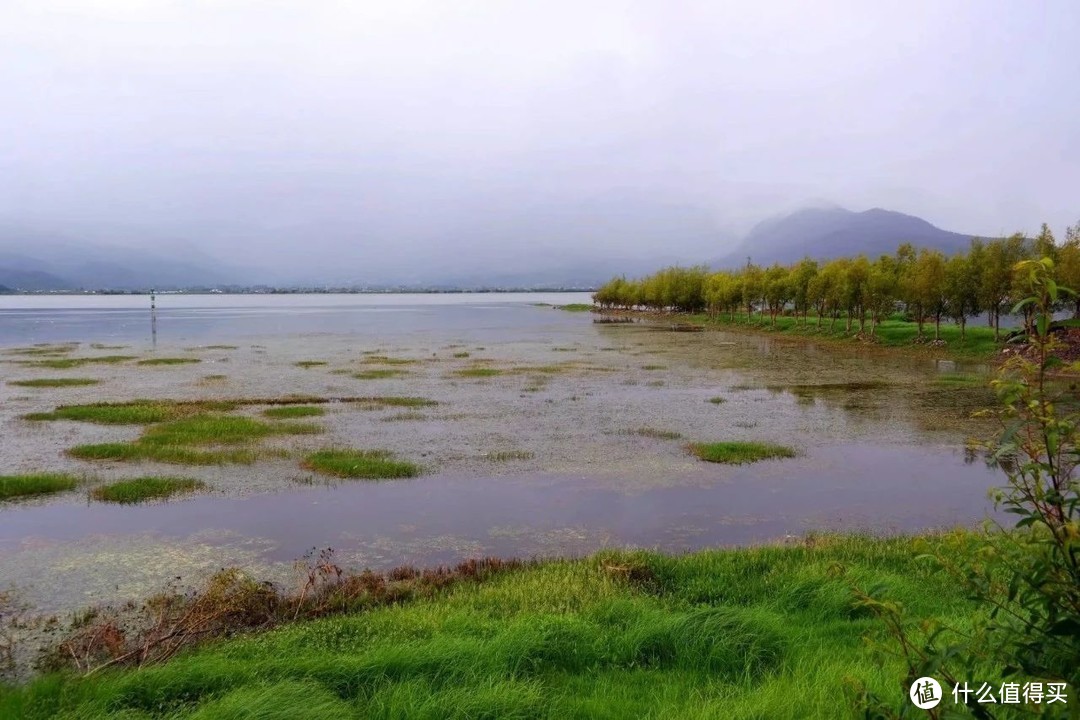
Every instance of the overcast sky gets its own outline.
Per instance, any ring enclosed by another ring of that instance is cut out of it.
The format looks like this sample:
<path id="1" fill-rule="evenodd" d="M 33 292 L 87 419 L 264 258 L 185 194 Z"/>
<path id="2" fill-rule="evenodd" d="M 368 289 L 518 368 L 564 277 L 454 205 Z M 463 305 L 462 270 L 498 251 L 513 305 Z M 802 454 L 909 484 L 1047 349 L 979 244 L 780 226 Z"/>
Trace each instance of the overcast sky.
<path id="1" fill-rule="evenodd" d="M 529 248 L 568 253 L 683 243 L 670 252 L 707 253 L 769 215 L 810 203 L 834 203 L 857 210 L 878 206 L 915 214 L 949 230 L 988 235 L 1035 229 L 1045 220 L 1058 231 L 1080 219 L 1080 7 L 1078 0 L 711 2 L 504 1 L 159 0 L 0 0 L 0 222 L 122 243 L 161 238 L 184 240 L 231 261 L 315 269 L 331 256 L 394 263 L 408 257 L 448 263 L 467 255 L 498 258 Z"/>

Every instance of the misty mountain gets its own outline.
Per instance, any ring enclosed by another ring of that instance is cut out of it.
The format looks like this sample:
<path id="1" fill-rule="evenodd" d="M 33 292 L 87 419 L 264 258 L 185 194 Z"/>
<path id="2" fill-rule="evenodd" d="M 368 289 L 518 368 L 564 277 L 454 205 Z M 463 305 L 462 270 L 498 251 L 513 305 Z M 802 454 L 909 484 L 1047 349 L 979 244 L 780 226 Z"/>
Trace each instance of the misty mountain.
<path id="1" fill-rule="evenodd" d="M 244 274 L 234 268 L 223 267 L 220 262 L 185 243 L 170 243 L 157 250 L 96 244 L 12 226 L 0 227 L 0 284 L 19 291 L 94 290 L 172 289 L 197 286 L 210 286 L 245 280 Z"/>
<path id="2" fill-rule="evenodd" d="M 894 254 L 899 244 L 907 242 L 915 246 L 937 249 L 949 255 L 968 249 L 972 236 L 943 230 L 917 217 L 878 208 L 857 212 L 837 207 L 803 209 L 787 215 L 766 220 L 753 228 L 736 250 L 718 260 L 716 264 L 723 267 L 742 265 L 749 256 L 754 263 L 761 265 L 796 262 L 805 257 L 821 260 L 863 254 L 872 259 L 884 254 Z"/>

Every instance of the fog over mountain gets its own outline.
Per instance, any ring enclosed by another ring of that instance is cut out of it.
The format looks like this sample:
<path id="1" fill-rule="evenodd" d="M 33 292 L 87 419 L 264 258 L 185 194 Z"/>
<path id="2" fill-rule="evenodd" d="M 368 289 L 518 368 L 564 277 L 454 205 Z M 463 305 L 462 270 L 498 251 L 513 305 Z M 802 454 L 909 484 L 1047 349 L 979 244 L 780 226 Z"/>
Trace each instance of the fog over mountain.
<path id="1" fill-rule="evenodd" d="M 617 272 L 638 273 L 669 262 L 691 263 L 740 256 L 742 239 L 762 220 L 826 201 L 851 209 L 888 208 L 965 235 L 999 236 L 1049 223 L 1056 232 L 1080 218 L 1080 101 L 1079 4 L 1066 0 L 1040 2 L 744 3 L 625 1 L 519 3 L 410 0 L 390 3 L 125 0 L 7 0 L 0 7 L 0 243 L 0 283 L 113 285 L 251 283 L 298 284 L 569 284 Z"/>

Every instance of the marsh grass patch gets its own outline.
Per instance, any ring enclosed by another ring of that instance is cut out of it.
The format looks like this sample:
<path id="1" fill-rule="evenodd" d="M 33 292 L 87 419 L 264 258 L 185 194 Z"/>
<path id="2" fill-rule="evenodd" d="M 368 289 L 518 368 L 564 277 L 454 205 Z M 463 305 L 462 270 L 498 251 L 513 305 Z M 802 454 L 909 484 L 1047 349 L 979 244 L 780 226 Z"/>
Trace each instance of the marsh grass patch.
<path id="1" fill-rule="evenodd" d="M 258 457 L 260 452 L 250 446 L 258 441 L 277 435 L 305 435 L 319 433 L 322 429 L 317 425 L 307 423 L 263 422 L 253 418 L 224 415 L 198 415 L 152 425 L 135 441 L 82 445 L 71 448 L 68 455 L 82 460 L 155 461 L 164 463 L 194 465 L 235 464 L 252 464 Z"/>
<path id="2" fill-rule="evenodd" d="M 105 355 L 103 356 L 72 358 L 68 357 L 62 358 L 55 358 L 27 361 L 16 361 L 20 364 L 30 367 L 36 367 L 52 369 L 70 369 L 92 364 L 117 364 L 137 359 L 137 356 L 123 355 Z"/>
<path id="3" fill-rule="evenodd" d="M 462 368 L 454 371 L 454 375 L 464 378 L 488 378 L 498 376 L 504 373 L 502 369 L 490 367 L 471 367 L 467 368 Z"/>
<path id="4" fill-rule="evenodd" d="M 97 487 L 90 491 L 90 497 L 98 501 L 122 504 L 131 504 L 158 499 L 165 499 L 176 495 L 190 493 L 204 489 L 208 486 L 203 481 L 189 478 L 167 477 L 142 477 L 116 482 Z"/>
<path id="5" fill-rule="evenodd" d="M 7 384 L 20 387 L 41 388 L 54 388 L 75 387 L 95 385 L 101 382 L 100 380 L 89 378 L 41 378 L 37 379 L 17 380 L 8 381 Z"/>
<path id="6" fill-rule="evenodd" d="M 395 459 L 391 452 L 383 450 L 324 449 L 307 455 L 302 462 L 302 467 L 315 472 L 340 478 L 359 479 L 389 479 L 414 477 L 422 473 L 422 468 L 411 462 Z"/>
<path id="7" fill-rule="evenodd" d="M 646 364 L 641 367 L 642 370 L 649 371 L 665 370 L 668 366 L 657 364 Z"/>
<path id="8" fill-rule="evenodd" d="M 719 396 L 713 396 L 705 401 L 711 404 L 718 405 L 727 402 L 726 398 Z"/>
<path id="9" fill-rule="evenodd" d="M 198 358 L 174 357 L 162 357 L 160 358 L 151 358 L 140 360 L 135 364 L 142 366 L 169 366 L 191 364 L 199 363 L 203 361 Z"/>
<path id="10" fill-rule="evenodd" d="M 386 422 L 398 422 L 421 421 L 425 421 L 431 419 L 426 414 L 413 411 L 407 411 L 409 412 L 398 413 L 380 418 L 381 421 Z"/>
<path id="11" fill-rule="evenodd" d="M 371 369 L 351 374 L 354 379 L 363 380 L 390 379 L 402 377 L 408 375 L 406 371 L 398 369 L 388 368 L 379 368 L 375 369 Z"/>
<path id="12" fill-rule="evenodd" d="M 224 344 L 211 344 L 213 345 L 197 346 L 185 348 L 185 350 L 189 351 L 212 350 L 236 350 L 240 348 L 236 345 Z"/>
<path id="13" fill-rule="evenodd" d="M 71 475 L 55 473 L 28 473 L 30 474 L 10 475 L 0 476 L 0 500 L 57 493 L 74 489 L 79 483 L 79 479 Z"/>
<path id="14" fill-rule="evenodd" d="M 302 360 L 294 363 L 294 366 L 304 369 L 308 369 L 316 367 L 327 366 L 328 362 L 327 361 L 311 360 Z"/>
<path id="15" fill-rule="evenodd" d="M 384 355 L 379 355 L 366 355 L 360 362 L 364 364 L 373 364 L 392 365 L 396 366 L 401 365 L 409 365 L 417 363 L 418 360 L 409 358 L 395 357 Z"/>
<path id="16" fill-rule="evenodd" d="M 274 419 L 292 419 L 297 418 L 323 416 L 325 413 L 325 409 L 321 407 L 308 405 L 286 405 L 270 408 L 265 410 L 261 413 L 266 417 Z"/>
<path id="17" fill-rule="evenodd" d="M 505 462 L 530 460 L 535 458 L 535 452 L 524 450 L 505 450 L 503 451 L 494 451 L 486 453 L 481 457 L 485 460 L 493 462 Z"/>
<path id="18" fill-rule="evenodd" d="M 618 432 L 622 435 L 630 435 L 665 440 L 676 440 L 683 437 L 682 433 L 675 431 L 646 427 L 638 427 L 640 428 L 623 429 Z"/>
<path id="19" fill-rule="evenodd" d="M 10 355 L 28 357 L 47 357 L 67 354 L 76 351 L 78 346 L 77 343 L 63 344 L 44 344 L 6 350 L 3 354 Z"/>
<path id="20" fill-rule="evenodd" d="M 729 464 L 746 464 L 768 459 L 791 458 L 797 455 L 796 450 L 790 447 L 776 444 L 761 442 L 748 442 L 726 441 L 707 443 L 692 443 L 686 447 L 693 455 L 706 462 Z"/>
<path id="21" fill-rule="evenodd" d="M 472 355 L 466 351 L 457 352 L 453 353 L 453 357 L 457 359 L 463 359 L 468 358 Z"/>

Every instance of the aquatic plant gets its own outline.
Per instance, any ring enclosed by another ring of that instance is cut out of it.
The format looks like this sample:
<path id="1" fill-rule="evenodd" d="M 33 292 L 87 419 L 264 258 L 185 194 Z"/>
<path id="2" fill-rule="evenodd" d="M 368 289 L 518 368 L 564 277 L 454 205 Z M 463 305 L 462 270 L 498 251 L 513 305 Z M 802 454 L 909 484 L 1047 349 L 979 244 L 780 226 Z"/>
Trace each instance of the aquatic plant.
<path id="1" fill-rule="evenodd" d="M 140 477 L 132 479 L 120 481 L 97 487 L 90 491 L 90 497 L 98 501 L 125 504 L 130 504 L 155 499 L 161 499 L 206 488 L 204 481 L 188 478 L 166 477 Z"/>
<path id="2" fill-rule="evenodd" d="M 13 380 L 7 381 L 7 384 L 15 386 L 37 388 L 46 388 L 73 387 L 94 385 L 100 383 L 100 380 L 89 378 L 41 378 L 37 379 Z"/>
<path id="3" fill-rule="evenodd" d="M 307 417 L 321 416 L 325 414 L 324 408 L 315 406 L 297 405 L 285 405 L 271 408 L 264 410 L 262 414 L 267 417 L 275 419 L 285 419 Z"/>
<path id="4" fill-rule="evenodd" d="M 422 471 L 420 467 L 414 463 L 394 459 L 391 452 L 383 450 L 370 450 L 336 449 L 331 448 L 318 451 L 307 455 L 302 462 L 302 467 L 324 474 L 342 478 L 373 479 L 405 478 L 419 475 Z"/>
<path id="5" fill-rule="evenodd" d="M 75 489 L 79 481 L 76 477 L 67 474 L 53 473 L 31 473 L 18 475 L 6 475 L 0 476 L 0 499 L 49 494 Z"/>
<path id="6" fill-rule="evenodd" d="M 688 446 L 688 450 L 694 455 L 700 459 L 708 462 L 730 464 L 744 464 L 772 458 L 788 458 L 795 457 L 798 453 L 792 448 L 771 443 L 724 441 L 725 442 L 693 443 Z"/>
<path id="7" fill-rule="evenodd" d="M 140 360 L 135 364 L 142 366 L 165 366 L 189 364 L 193 364 L 203 362 L 198 358 L 172 357 L 162 357 L 160 358 L 152 358 Z"/>

